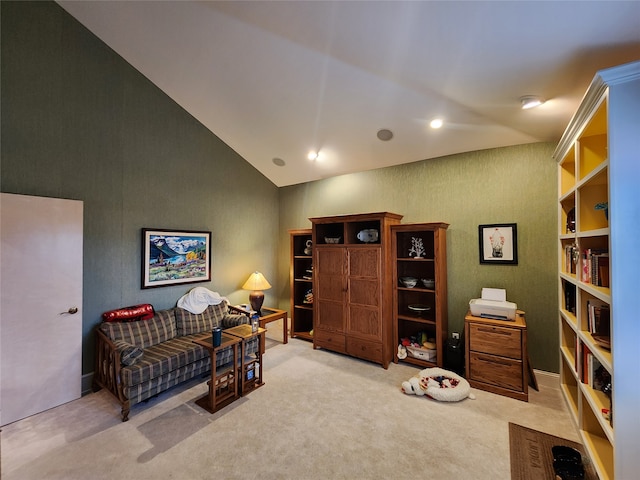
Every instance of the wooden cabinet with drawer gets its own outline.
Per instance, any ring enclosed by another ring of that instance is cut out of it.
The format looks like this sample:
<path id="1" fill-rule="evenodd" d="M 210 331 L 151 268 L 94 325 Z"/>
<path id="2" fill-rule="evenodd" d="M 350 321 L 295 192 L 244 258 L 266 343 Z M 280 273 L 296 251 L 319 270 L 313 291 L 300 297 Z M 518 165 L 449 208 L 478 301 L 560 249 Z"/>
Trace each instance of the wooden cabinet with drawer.
<path id="1" fill-rule="evenodd" d="M 523 313 L 518 312 L 515 321 L 495 320 L 473 316 L 469 312 L 465 318 L 466 368 L 466 377 L 472 387 L 507 396 L 520 400 L 528 401 L 528 376 L 527 334 L 525 318 Z"/>
<path id="2" fill-rule="evenodd" d="M 393 341 L 392 302 L 392 265 L 390 261 L 391 226 L 399 224 L 402 216 L 387 212 L 311 218 L 312 226 L 314 300 L 313 305 L 313 336 L 314 348 L 322 348 L 379 363 L 386 369 L 392 359 L 396 348 Z"/>

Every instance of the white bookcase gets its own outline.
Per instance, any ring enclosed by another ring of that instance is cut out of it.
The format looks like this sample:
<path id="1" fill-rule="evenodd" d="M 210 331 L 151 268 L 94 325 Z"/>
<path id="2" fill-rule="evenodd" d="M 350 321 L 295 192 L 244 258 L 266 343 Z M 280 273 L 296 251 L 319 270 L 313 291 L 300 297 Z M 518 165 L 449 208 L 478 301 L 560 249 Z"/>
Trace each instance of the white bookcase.
<path id="1" fill-rule="evenodd" d="M 639 443 L 640 434 L 640 319 L 638 314 L 640 258 L 640 61 L 598 72 L 554 153 L 558 166 L 559 201 L 558 230 L 560 370 L 561 388 L 578 427 L 584 445 L 601 479 L 635 478 L 640 467 Z M 603 367 L 600 372 L 611 377 L 611 392 L 607 396 L 598 383 L 602 374 L 594 382 L 593 365 Z M 609 349 L 606 345 L 606 316 L 609 320 Z M 598 331 L 593 324 L 596 315 L 602 323 Z M 611 409 L 612 421 L 603 414 L 603 409 Z"/>

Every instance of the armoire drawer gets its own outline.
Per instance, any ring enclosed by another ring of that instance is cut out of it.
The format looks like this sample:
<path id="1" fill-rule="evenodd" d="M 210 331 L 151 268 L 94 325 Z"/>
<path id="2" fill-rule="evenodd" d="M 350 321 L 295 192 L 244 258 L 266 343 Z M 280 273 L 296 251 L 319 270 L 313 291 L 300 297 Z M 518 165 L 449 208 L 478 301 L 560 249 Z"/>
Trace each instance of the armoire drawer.
<path id="1" fill-rule="evenodd" d="M 346 348 L 348 354 L 359 358 L 376 362 L 382 362 L 382 344 L 379 342 L 372 342 L 352 337 L 348 337 Z"/>
<path id="2" fill-rule="evenodd" d="M 346 353 L 346 344 L 345 335 L 343 334 L 326 330 L 320 330 L 316 329 L 314 332 L 314 346 L 342 353 Z"/>

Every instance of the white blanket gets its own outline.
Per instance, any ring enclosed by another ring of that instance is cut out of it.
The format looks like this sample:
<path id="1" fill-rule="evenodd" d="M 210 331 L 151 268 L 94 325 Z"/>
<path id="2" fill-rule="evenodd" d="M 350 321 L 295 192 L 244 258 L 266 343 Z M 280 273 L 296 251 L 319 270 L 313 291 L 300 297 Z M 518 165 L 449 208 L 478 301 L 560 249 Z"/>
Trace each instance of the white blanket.
<path id="1" fill-rule="evenodd" d="M 220 294 L 203 287 L 195 287 L 179 299 L 177 303 L 177 306 L 195 314 L 201 314 L 210 305 L 217 305 L 224 301 L 228 303 L 228 299 L 219 295 Z"/>

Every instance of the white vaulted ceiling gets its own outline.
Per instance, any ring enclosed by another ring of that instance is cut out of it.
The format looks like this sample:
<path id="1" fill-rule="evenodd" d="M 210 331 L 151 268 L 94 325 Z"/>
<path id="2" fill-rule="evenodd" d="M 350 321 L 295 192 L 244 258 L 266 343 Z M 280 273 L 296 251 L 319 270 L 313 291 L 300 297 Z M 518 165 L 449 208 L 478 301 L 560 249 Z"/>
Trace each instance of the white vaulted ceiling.
<path id="1" fill-rule="evenodd" d="M 389 1 L 203 1 L 64 1 L 60 5 L 276 185 L 285 186 L 332 176 L 488 148 L 559 139 L 597 70 L 640 59 L 640 2 L 600 1 Z M 534 110 L 520 110 L 519 96 L 537 94 L 548 101 Z M 393 131 L 393 139 L 381 142 L 375 135 L 381 128 Z M 436 117 L 445 119 L 440 130 L 429 129 L 429 122 Z M 321 157 L 316 161 L 307 160 L 308 151 L 320 149 Z M 286 164 L 278 167 L 273 160 L 280 159 Z"/>

